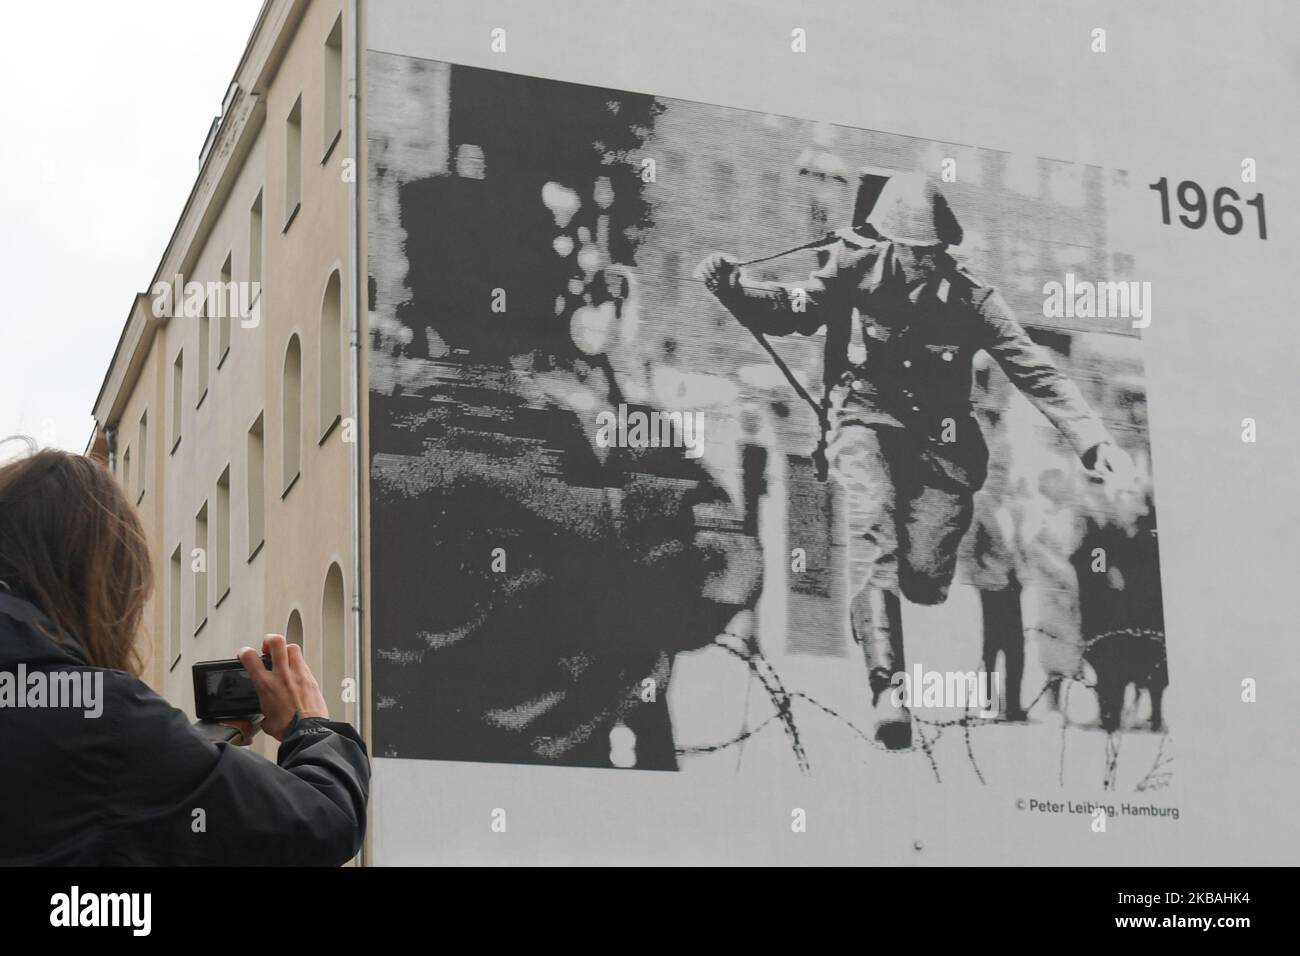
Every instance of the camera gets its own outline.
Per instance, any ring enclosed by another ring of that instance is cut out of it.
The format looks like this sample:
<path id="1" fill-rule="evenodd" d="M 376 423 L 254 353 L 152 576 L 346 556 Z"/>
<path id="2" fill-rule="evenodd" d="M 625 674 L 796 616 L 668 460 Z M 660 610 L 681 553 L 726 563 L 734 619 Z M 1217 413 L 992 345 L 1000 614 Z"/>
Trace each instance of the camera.
<path id="1" fill-rule="evenodd" d="M 243 718 L 261 713 L 261 706 L 250 676 L 240 660 L 199 661 L 192 665 L 192 674 L 196 717 L 200 720 Z M 264 654 L 260 657 L 267 670 L 273 669 L 270 654 Z"/>

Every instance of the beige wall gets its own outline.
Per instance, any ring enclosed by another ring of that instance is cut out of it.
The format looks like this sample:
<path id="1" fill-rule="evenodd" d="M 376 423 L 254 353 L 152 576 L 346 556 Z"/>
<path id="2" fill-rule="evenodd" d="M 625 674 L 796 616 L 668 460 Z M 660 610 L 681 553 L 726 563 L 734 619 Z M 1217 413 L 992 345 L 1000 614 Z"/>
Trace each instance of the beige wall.
<path id="1" fill-rule="evenodd" d="M 146 617 L 151 653 L 144 677 L 176 706 L 193 713 L 190 665 L 196 661 L 231 657 L 243 644 L 257 646 L 265 633 L 285 633 L 292 611 L 301 615 L 305 651 L 335 717 L 355 717 L 341 702 L 340 666 L 352 673 L 349 647 L 351 582 L 349 445 L 352 425 L 319 412 L 322 301 L 332 272 L 339 273 L 338 407 L 344 417 L 349 410 L 346 302 L 353 291 L 347 271 L 347 185 L 342 178 L 347 130 L 327 147 L 325 43 L 343 10 L 343 0 L 275 0 L 267 6 L 235 78 L 242 92 L 229 106 L 229 129 L 219 134 L 164 259 L 160 279 L 182 268 L 185 281 L 216 282 L 229 254 L 235 282 L 250 277 L 250 208 L 262 192 L 262 291 L 250 328 L 232 316 L 229 354 L 220 356 L 217 318 L 211 319 L 207 395 L 197 403 L 200 320 L 191 318 L 150 319 L 151 296 L 139 297 L 96 409 L 98 425 L 118 427 L 118 471 L 127 448 L 132 452 L 131 500 L 139 492 L 138 422 L 146 408 L 149 422 L 146 489 L 139 507 L 154 561 L 156 584 Z M 285 494 L 283 479 L 283 374 L 286 349 L 295 334 L 302 350 L 300 474 Z M 264 545 L 250 556 L 247 434 L 259 413 L 264 423 Z M 216 483 L 225 468 L 230 467 L 230 588 L 224 596 L 216 590 Z M 286 119 L 301 95 L 301 179 L 299 207 L 286 227 Z M 195 577 L 192 568 L 196 514 L 208 502 L 206 623 L 196 630 Z M 170 557 L 179 543 L 182 556 L 179 662 L 168 653 Z M 172 364 L 183 349 L 181 440 L 173 451 L 171 442 Z M 335 627 L 324 629 L 323 604 L 328 573 L 335 564 Z M 336 635 L 327 682 L 322 632 Z M 340 83 L 339 112 L 347 106 Z"/>
<path id="2" fill-rule="evenodd" d="M 264 619 L 268 630 L 283 634 L 292 611 L 302 614 L 306 658 L 324 685 L 321 646 L 323 592 L 329 566 L 336 563 L 343 574 L 345 595 L 351 587 L 350 554 L 349 448 L 343 439 L 345 428 L 320 419 L 319 407 L 322 301 L 330 274 L 339 271 L 343 304 L 353 292 L 347 269 L 347 186 L 341 174 L 347 138 L 344 134 L 325 156 L 323 125 L 323 45 L 342 9 L 341 0 L 317 0 L 309 6 L 267 96 L 266 298 L 263 319 L 266 352 L 261 391 L 266 396 L 267 544 L 263 555 L 266 602 Z M 300 336 L 302 361 L 301 474 L 282 498 L 283 424 L 280 408 L 284 359 L 292 335 Z M 285 120 L 298 95 L 302 96 L 301 124 L 302 162 L 301 206 L 285 230 Z M 339 688 L 324 688 L 333 714 L 340 707 Z M 346 316 L 343 312 L 339 358 L 346 364 Z M 347 413 L 346 385 L 341 408 Z"/>
<path id="3" fill-rule="evenodd" d="M 211 319 L 207 394 L 197 406 L 200 320 L 178 316 L 167 320 L 159 337 L 164 352 L 160 370 L 166 397 L 163 403 L 165 429 L 160 436 L 165 468 L 162 540 L 156 563 L 160 570 L 158 586 L 166 604 L 170 556 L 180 543 L 183 572 L 179 663 L 163 660 L 165 697 L 192 711 L 192 690 L 189 665 L 196 661 L 231 657 L 244 644 L 257 644 L 269 623 L 264 615 L 265 549 L 251 560 L 247 526 L 248 500 L 246 434 L 264 404 L 263 372 L 267 339 L 265 323 L 246 329 L 238 317 L 231 317 L 230 348 L 222 362 L 217 343 L 218 319 Z M 248 277 L 250 211 L 259 190 L 263 188 L 267 132 L 262 129 L 193 265 L 185 275 L 186 281 L 216 282 L 228 254 L 232 259 L 232 278 L 238 282 Z M 209 541 L 214 542 L 218 524 L 215 508 L 217 478 L 230 467 L 230 589 L 227 595 L 216 594 L 216 548 L 195 540 L 195 516 L 207 501 Z M 198 579 L 190 572 L 192 550 L 198 546 L 208 550 L 206 622 L 196 634 L 195 587 Z M 184 352 L 181 441 L 171 450 L 172 368 L 180 350 Z"/>

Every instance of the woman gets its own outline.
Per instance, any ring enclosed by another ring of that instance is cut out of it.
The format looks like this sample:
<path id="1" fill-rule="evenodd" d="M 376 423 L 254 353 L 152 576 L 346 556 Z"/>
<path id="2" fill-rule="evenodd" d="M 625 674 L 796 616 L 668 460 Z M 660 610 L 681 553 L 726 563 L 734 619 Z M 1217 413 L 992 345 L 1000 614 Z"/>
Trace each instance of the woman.
<path id="1" fill-rule="evenodd" d="M 274 667 L 267 672 L 254 649 L 244 648 L 240 656 L 257 689 L 263 713 L 261 728 L 281 742 L 276 765 L 244 748 L 213 742 L 138 678 L 141 668 L 138 646 L 144 607 L 152 588 L 152 572 L 141 524 L 113 477 L 91 458 L 44 449 L 0 467 L 0 779 L 0 865 L 226 864 L 341 865 L 357 853 L 363 838 L 370 775 L 365 746 L 351 726 L 329 721 L 326 704 L 299 648 L 272 634 L 264 642 Z"/>

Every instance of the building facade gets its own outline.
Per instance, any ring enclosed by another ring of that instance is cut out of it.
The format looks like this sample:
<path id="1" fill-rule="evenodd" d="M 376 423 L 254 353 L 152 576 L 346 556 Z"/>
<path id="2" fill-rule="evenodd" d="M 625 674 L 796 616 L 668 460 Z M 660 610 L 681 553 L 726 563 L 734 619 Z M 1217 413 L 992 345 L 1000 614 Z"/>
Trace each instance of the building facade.
<path id="1" fill-rule="evenodd" d="M 106 457 L 141 514 L 154 563 L 155 587 L 147 612 L 147 682 L 177 706 L 193 713 L 192 662 L 233 657 L 242 645 L 259 646 L 264 634 L 281 633 L 302 647 L 336 718 L 354 719 L 352 512 L 350 442 L 357 437 L 348 405 L 351 388 L 346 304 L 354 289 L 349 263 L 346 45 L 353 42 L 343 0 L 269 0 L 264 5 L 201 156 L 198 178 L 148 289 L 136 297 L 94 409 L 93 450 Z"/>

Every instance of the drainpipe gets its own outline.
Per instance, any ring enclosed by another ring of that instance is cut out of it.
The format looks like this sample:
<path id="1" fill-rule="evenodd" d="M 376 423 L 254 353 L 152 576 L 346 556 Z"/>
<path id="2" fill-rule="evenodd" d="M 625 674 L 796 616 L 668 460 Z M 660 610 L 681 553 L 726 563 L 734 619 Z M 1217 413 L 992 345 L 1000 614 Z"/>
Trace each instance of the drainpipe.
<path id="1" fill-rule="evenodd" d="M 361 352 L 359 302 L 366 285 L 360 274 L 358 217 L 359 191 L 357 180 L 361 170 L 357 170 L 348 185 L 348 205 L 347 228 L 348 264 L 352 293 L 348 298 L 349 352 L 351 375 L 350 413 L 354 426 L 354 439 L 350 444 L 351 539 L 351 609 L 353 645 L 352 671 L 356 682 L 355 727 L 365 738 L 366 698 L 364 691 L 362 641 L 362 600 L 361 510 L 365 505 L 361 499 L 362 437 L 365 433 L 361 419 Z M 346 0 L 351 42 L 347 44 L 347 123 L 348 135 L 347 156 L 355 162 L 359 162 L 358 93 L 359 0 Z"/>
<path id="2" fill-rule="evenodd" d="M 361 512 L 366 503 L 361 500 L 362 437 L 365 433 L 361 419 L 361 383 L 360 297 L 366 286 L 359 269 L 359 170 L 354 167 L 354 174 L 348 185 L 347 241 L 349 271 L 352 293 L 348 298 L 349 356 L 351 375 L 350 415 L 354 426 L 354 439 L 350 444 L 351 570 L 352 672 L 356 683 L 355 728 L 365 740 L 367 699 L 364 689 L 362 642 L 362 600 Z M 358 94 L 359 7 L 361 0 L 345 0 L 350 40 L 346 53 L 348 157 L 359 163 Z M 368 840 L 355 859 L 358 866 L 365 866 L 368 861 Z"/>

